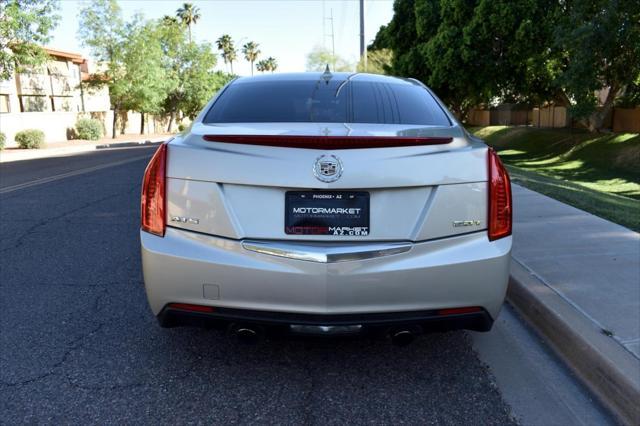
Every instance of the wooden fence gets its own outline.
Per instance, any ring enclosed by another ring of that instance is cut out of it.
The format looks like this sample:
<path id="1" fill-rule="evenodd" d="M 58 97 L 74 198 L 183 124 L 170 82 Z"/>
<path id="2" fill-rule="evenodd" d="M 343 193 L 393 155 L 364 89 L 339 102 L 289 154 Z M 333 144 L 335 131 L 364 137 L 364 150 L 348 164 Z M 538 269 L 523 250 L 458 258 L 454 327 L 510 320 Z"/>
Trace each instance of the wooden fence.
<path id="1" fill-rule="evenodd" d="M 527 110 L 505 108 L 499 107 L 495 109 L 488 110 L 484 109 L 472 109 L 468 115 L 467 124 L 475 126 L 502 125 L 529 125 L 541 128 L 562 128 L 575 126 L 578 124 L 572 121 L 565 107 L 555 106 L 547 106 L 549 107 L 535 108 Z M 619 132 L 640 133 L 640 108 L 631 109 L 613 108 L 612 112 L 606 117 L 604 122 L 605 128 L 611 128 L 615 132 Z"/>
<path id="2" fill-rule="evenodd" d="M 538 108 L 533 108 L 532 113 L 532 120 L 531 124 L 536 127 L 555 128 L 560 128 L 569 127 L 570 121 L 568 120 L 567 109 L 564 107 L 548 106 L 550 107 Z"/>
<path id="3" fill-rule="evenodd" d="M 613 132 L 619 132 L 640 133 L 640 108 L 630 109 L 618 108 L 614 108 L 613 113 L 612 122 Z"/>

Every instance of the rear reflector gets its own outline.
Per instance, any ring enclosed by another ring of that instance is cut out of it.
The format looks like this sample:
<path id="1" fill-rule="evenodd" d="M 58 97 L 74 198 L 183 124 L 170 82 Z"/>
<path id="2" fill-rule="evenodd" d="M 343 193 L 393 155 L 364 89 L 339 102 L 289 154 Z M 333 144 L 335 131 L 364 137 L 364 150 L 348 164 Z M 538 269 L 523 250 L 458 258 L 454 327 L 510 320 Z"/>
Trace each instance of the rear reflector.
<path id="1" fill-rule="evenodd" d="M 396 137 L 386 136 L 316 136 L 276 135 L 204 135 L 204 140 L 211 142 L 217 142 L 252 145 L 295 148 L 314 149 L 347 149 L 370 148 L 396 147 L 430 145 L 448 144 L 454 140 L 450 137 L 410 137 L 400 136 Z"/>
<path id="2" fill-rule="evenodd" d="M 215 308 L 210 306 L 197 305 L 193 304 L 173 303 L 168 304 L 169 308 L 197 312 L 202 312 L 211 313 L 215 311 Z"/>
<path id="3" fill-rule="evenodd" d="M 495 151 L 490 148 L 488 152 L 489 197 L 488 222 L 488 236 L 491 241 L 505 237 L 512 234 L 512 200 L 510 179 L 506 169 Z"/>
<path id="4" fill-rule="evenodd" d="M 163 143 L 159 147 L 150 161 L 145 171 L 143 181 L 141 203 L 141 226 L 142 230 L 159 236 L 164 236 L 165 230 L 165 180 L 166 168 L 167 144 Z"/>
<path id="5" fill-rule="evenodd" d="M 460 307 L 462 308 L 458 308 L 442 309 L 438 310 L 438 315 L 444 316 L 447 315 L 452 315 L 463 314 L 480 312 L 483 310 L 479 307 Z"/>

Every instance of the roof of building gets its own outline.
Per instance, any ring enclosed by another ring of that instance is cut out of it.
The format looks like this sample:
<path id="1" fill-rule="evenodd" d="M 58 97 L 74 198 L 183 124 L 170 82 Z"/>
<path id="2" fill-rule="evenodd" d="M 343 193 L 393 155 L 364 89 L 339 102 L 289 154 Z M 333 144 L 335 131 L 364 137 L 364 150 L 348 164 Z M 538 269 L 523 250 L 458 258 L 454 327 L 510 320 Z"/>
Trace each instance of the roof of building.
<path id="1" fill-rule="evenodd" d="M 65 51 L 48 47 L 44 47 L 45 52 L 52 56 L 63 58 L 70 60 L 74 63 L 81 64 L 86 62 L 86 58 L 83 57 L 82 54 L 78 53 Z"/>

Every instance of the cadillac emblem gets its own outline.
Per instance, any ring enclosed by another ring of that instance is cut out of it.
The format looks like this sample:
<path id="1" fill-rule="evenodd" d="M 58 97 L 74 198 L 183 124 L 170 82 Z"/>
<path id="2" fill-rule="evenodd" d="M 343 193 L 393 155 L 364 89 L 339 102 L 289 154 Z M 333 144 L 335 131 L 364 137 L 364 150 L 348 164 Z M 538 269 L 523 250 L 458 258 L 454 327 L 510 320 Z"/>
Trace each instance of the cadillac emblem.
<path id="1" fill-rule="evenodd" d="M 336 181 L 342 176 L 343 168 L 341 161 L 335 155 L 322 155 L 316 159 L 313 170 L 316 178 L 321 181 L 327 183 Z"/>

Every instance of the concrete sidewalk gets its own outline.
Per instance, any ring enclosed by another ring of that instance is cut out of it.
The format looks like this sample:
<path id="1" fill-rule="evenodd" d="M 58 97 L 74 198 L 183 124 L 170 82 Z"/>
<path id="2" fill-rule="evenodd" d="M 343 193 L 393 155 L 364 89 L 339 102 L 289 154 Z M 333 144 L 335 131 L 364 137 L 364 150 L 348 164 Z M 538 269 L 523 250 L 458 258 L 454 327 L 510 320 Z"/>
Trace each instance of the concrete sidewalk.
<path id="1" fill-rule="evenodd" d="M 172 137 L 172 134 L 153 134 L 149 135 L 119 135 L 117 139 L 105 138 L 97 141 L 73 140 L 48 144 L 45 148 L 39 149 L 26 149 L 8 148 L 0 152 L 0 163 L 4 163 L 18 161 L 67 155 L 91 151 L 98 149 L 115 148 L 141 145 L 161 142 L 167 140 Z"/>
<path id="2" fill-rule="evenodd" d="M 624 396 L 635 397 L 640 381 L 640 234 L 520 186 L 513 184 L 514 206 L 514 237 L 512 279 L 509 295 L 510 302 L 543 334 L 580 377 L 603 399 L 615 397 L 615 401 L 603 401 L 623 406 L 613 408 L 624 422 L 638 414 L 633 407 L 624 407 Z M 615 377 L 621 377 L 621 383 L 616 383 Z M 619 411 L 629 409 L 625 415 Z"/>

